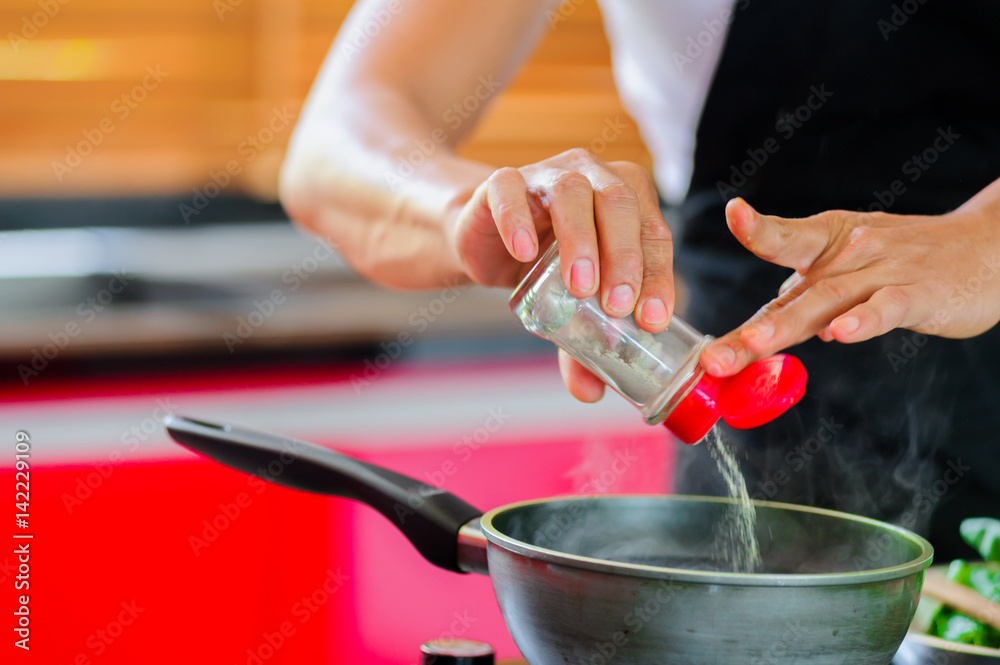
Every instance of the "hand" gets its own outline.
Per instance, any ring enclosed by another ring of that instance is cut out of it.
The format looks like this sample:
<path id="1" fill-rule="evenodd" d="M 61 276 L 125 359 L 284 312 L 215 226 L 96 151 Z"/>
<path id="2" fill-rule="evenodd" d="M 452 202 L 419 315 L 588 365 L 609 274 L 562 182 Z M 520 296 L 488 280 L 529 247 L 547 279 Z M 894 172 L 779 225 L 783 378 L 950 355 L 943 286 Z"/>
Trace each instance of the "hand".
<path id="1" fill-rule="evenodd" d="M 1000 184 L 999 180 L 956 211 L 940 216 L 915 216 L 830 210 L 804 219 L 788 219 L 760 214 L 740 198 L 730 201 L 726 209 L 727 224 L 737 239 L 759 258 L 796 270 L 780 289 L 777 296 L 740 327 L 718 339 L 703 351 L 700 361 L 708 373 L 717 376 L 730 376 L 754 361 L 817 335 L 826 342 L 857 343 L 899 328 L 951 338 L 973 337 L 993 327 L 1000 319 Z"/>
<path id="2" fill-rule="evenodd" d="M 603 308 L 610 316 L 623 317 L 635 312 L 638 325 L 649 332 L 660 332 L 668 325 L 674 305 L 671 236 L 661 213 L 654 184 L 644 168 L 631 162 L 604 162 L 587 150 L 575 149 L 523 168 L 500 168 L 481 184 L 460 212 L 450 237 L 462 268 L 473 281 L 488 286 L 514 286 L 530 268 L 543 246 L 558 238 L 563 281 L 571 294 L 582 299 L 598 293 Z M 604 383 L 561 351 L 560 364 L 569 392 L 582 401 L 595 401 L 603 395 Z"/>

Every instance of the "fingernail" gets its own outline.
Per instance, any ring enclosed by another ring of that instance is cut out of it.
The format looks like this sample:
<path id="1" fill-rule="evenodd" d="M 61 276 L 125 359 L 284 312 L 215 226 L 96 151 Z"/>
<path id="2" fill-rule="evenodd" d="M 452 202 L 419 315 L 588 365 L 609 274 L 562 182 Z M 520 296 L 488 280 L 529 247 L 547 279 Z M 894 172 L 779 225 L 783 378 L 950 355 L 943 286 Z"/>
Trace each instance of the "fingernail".
<path id="1" fill-rule="evenodd" d="M 851 334 L 858 330 L 860 326 L 860 321 L 858 317 L 854 316 L 846 316 L 836 320 L 833 325 L 837 326 L 842 331 L 847 334 Z"/>
<path id="2" fill-rule="evenodd" d="M 736 355 L 733 349 L 725 345 L 714 347 L 706 352 L 708 364 L 716 366 L 705 368 L 717 371 L 724 371 L 736 362 Z"/>
<path id="3" fill-rule="evenodd" d="M 654 297 L 646 300 L 641 307 L 641 317 L 644 322 L 651 325 L 658 325 L 663 323 L 667 320 L 668 314 L 664 302 L 659 298 Z"/>
<path id="4" fill-rule="evenodd" d="M 595 272 L 593 263 L 590 259 L 582 258 L 576 260 L 571 267 L 571 285 L 576 289 L 580 291 L 589 291 L 594 288 L 595 278 Z"/>
<path id="5" fill-rule="evenodd" d="M 786 279 L 780 286 L 778 290 L 778 294 L 781 295 L 791 287 L 794 282 L 798 279 L 798 273 L 794 273 Z"/>
<path id="6" fill-rule="evenodd" d="M 616 312 L 624 314 L 630 312 L 634 306 L 635 302 L 635 295 L 633 289 L 628 285 L 619 285 L 610 292 L 607 303 L 610 308 Z"/>
<path id="7" fill-rule="evenodd" d="M 512 238 L 512 244 L 514 251 L 516 257 L 527 260 L 534 254 L 534 243 L 531 234 L 524 228 L 516 230 Z"/>

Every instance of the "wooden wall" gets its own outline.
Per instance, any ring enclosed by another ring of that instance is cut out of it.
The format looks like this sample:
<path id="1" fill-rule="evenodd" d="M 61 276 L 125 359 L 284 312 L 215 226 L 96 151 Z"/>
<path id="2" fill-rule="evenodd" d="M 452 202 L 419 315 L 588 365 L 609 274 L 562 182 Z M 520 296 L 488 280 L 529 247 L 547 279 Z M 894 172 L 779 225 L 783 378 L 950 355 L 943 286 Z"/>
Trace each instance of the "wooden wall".
<path id="1" fill-rule="evenodd" d="M 210 175 L 234 160 L 241 167 L 225 191 L 275 200 L 277 170 L 292 127 L 283 110 L 295 116 L 329 45 L 352 2 L 345 0 L 145 0 L 127 3 L 120 0 L 4 0 L 0 13 L 6 43 L 0 45 L 0 196 L 42 196 L 184 194 L 209 182 Z M 499 165 L 521 165 L 572 147 L 591 145 L 609 122 L 620 116 L 628 125 L 604 150 L 602 157 L 650 163 L 634 124 L 623 111 L 612 83 L 609 53 L 595 0 L 567 0 L 531 61 L 495 105 L 463 150 L 471 157 Z"/>

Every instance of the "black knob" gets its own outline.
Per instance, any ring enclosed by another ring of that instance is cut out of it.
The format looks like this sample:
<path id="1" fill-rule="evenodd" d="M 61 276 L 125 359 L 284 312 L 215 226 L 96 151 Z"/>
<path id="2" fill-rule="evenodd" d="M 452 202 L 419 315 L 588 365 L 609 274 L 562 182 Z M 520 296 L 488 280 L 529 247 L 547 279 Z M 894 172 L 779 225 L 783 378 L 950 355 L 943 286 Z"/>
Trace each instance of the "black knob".
<path id="1" fill-rule="evenodd" d="M 439 639 L 428 642 L 421 646 L 422 658 L 422 665 L 494 665 L 494 649 L 488 644 L 471 640 L 457 639 Z"/>

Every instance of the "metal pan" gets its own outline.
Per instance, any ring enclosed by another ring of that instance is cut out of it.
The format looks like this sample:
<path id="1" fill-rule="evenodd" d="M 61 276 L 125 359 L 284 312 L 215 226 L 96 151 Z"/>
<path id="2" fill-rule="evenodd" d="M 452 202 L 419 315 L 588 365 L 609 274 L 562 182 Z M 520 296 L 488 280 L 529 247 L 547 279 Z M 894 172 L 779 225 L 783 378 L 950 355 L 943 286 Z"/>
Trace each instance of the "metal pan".
<path id="1" fill-rule="evenodd" d="M 317 445 L 227 425 L 170 417 L 165 421 L 169 434 L 183 445 L 221 463 L 288 487 L 362 501 L 392 521 L 428 561 L 450 571 L 489 574 L 505 621 L 520 650 L 531 665 L 688 664 L 729 663 L 887 665 L 898 648 L 915 610 L 924 573 L 933 556 L 929 542 L 903 529 L 856 516 L 791 505 L 757 501 L 757 535 L 763 559 L 761 573 L 727 573 L 718 557 L 717 530 L 730 513 L 731 501 L 721 498 L 635 495 L 560 498 L 512 504 L 483 513 L 450 493 Z"/>

